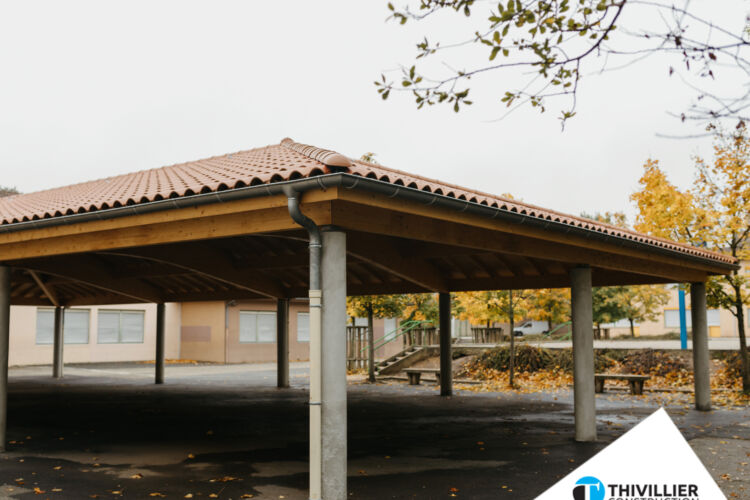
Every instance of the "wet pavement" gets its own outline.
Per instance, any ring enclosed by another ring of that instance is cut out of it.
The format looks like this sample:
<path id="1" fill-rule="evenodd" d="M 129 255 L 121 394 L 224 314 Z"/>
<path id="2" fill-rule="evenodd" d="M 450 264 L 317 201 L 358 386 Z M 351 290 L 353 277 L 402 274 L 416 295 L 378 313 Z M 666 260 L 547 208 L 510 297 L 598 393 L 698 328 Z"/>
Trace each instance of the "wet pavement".
<path id="1" fill-rule="evenodd" d="M 307 447 L 306 365 L 293 363 L 291 389 L 276 390 L 273 365 L 231 365 L 167 366 L 167 385 L 152 385 L 152 367 L 145 365 L 110 365 L 67 367 L 65 380 L 57 381 L 48 377 L 49 367 L 11 369 L 7 452 L 0 455 L 0 498 L 221 498 L 306 499 Z M 571 391 L 535 394 L 458 392 L 450 399 L 439 398 L 435 386 L 351 383 L 349 387 L 349 498 L 374 499 L 399 498 L 465 498 L 470 499 L 533 498 L 663 404 L 730 498 L 749 498 L 748 465 L 750 449 L 750 409 L 718 410 L 708 413 L 692 411 L 686 395 L 631 396 L 624 393 L 597 395 L 599 443 L 574 443 Z"/>

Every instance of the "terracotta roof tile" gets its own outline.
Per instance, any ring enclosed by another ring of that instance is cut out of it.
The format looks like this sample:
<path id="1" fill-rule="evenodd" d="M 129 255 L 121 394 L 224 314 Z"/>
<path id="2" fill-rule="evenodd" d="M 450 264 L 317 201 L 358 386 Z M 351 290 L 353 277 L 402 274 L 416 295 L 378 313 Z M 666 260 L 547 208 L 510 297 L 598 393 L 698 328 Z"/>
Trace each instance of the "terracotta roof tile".
<path id="1" fill-rule="evenodd" d="M 735 263 L 731 257 L 663 239 L 648 236 L 632 231 L 489 194 L 472 190 L 359 160 L 352 160 L 336 152 L 298 143 L 286 138 L 279 144 L 153 169 L 32 193 L 0 198 L 0 225 L 50 218 L 172 198 L 308 177 L 335 172 L 343 172 L 443 195 L 538 218 L 600 232 L 722 262 Z"/>

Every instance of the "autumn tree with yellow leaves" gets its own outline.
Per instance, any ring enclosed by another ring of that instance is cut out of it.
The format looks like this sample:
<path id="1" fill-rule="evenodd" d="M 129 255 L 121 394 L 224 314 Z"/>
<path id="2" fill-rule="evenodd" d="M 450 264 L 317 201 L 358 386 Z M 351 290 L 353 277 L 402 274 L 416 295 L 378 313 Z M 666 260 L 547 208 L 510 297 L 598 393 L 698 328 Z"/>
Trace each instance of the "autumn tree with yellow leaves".
<path id="1" fill-rule="evenodd" d="M 741 261 L 750 261 L 750 140 L 746 126 L 741 123 L 733 132 L 716 131 L 713 163 L 699 157 L 695 158 L 696 173 L 692 187 L 683 191 L 670 183 L 656 160 L 648 160 L 644 166 L 644 173 L 640 180 L 640 189 L 630 197 L 639 207 L 635 229 L 656 236 L 663 237 L 730 254 Z M 727 275 L 710 278 L 707 284 L 709 306 L 727 309 L 736 317 L 740 342 L 740 352 L 742 363 L 743 392 L 750 393 L 750 362 L 747 351 L 744 307 L 750 304 L 750 289 L 747 277 L 737 270 Z"/>

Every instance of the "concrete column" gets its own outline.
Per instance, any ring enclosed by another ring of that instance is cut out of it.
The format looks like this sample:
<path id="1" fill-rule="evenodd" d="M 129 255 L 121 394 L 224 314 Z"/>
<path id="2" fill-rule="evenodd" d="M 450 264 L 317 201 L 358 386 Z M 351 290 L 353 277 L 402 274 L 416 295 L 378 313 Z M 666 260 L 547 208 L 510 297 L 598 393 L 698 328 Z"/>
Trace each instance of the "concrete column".
<path id="1" fill-rule="evenodd" d="M 63 378 L 63 361 L 64 339 L 64 308 L 56 305 L 54 315 L 53 348 L 53 378 Z"/>
<path id="2" fill-rule="evenodd" d="M 707 309 L 706 296 L 706 285 L 702 282 L 691 283 L 691 303 L 692 337 L 694 368 L 695 402 L 696 410 L 707 411 L 711 409 L 710 379 L 710 359 L 708 345 Z"/>
<path id="3" fill-rule="evenodd" d="M 452 345 L 451 322 L 451 300 L 450 293 L 442 292 L 439 295 L 439 327 L 440 359 L 440 375 L 441 383 L 440 392 L 441 396 L 452 396 Z"/>
<path id="4" fill-rule="evenodd" d="M 326 500 L 345 500 L 347 496 L 347 414 L 346 357 L 346 233 L 337 231 L 327 231 L 322 233 L 322 261 L 321 265 L 322 311 L 322 498 Z"/>
<path id="5" fill-rule="evenodd" d="M 10 275 L 11 269 L 6 266 L 0 266 L 0 452 L 5 451 L 6 447 L 7 405 L 8 365 L 9 343 L 10 311 Z"/>
<path id="6" fill-rule="evenodd" d="M 155 384 L 164 384 L 165 348 L 165 334 L 166 328 L 165 307 L 164 303 L 157 303 L 156 333 L 155 360 Z"/>
<path id="7" fill-rule="evenodd" d="M 583 442 L 596 441 L 597 437 L 595 406 L 595 390 L 594 377 L 595 371 L 593 341 L 593 314 L 591 270 L 587 265 L 574 268 L 571 272 L 571 297 L 573 356 L 574 360 L 574 400 L 575 422 L 575 440 Z"/>
<path id="8" fill-rule="evenodd" d="M 289 299 L 277 299 L 277 314 L 276 318 L 277 322 L 277 388 L 289 388 Z"/>

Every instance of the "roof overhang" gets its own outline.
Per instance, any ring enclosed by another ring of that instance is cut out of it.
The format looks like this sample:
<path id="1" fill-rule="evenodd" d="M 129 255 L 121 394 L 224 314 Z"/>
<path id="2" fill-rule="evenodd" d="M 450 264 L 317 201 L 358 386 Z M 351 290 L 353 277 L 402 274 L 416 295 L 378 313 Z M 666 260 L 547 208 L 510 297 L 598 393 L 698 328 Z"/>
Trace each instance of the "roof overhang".
<path id="1" fill-rule="evenodd" d="M 194 292 L 166 295 L 167 300 L 189 300 L 251 296 L 300 296 L 303 284 L 284 285 L 286 278 L 265 271 L 263 283 L 243 287 L 233 275 L 233 266 L 222 260 L 223 252 L 209 249 L 233 238 L 274 237 L 289 242 L 290 261 L 304 267 L 304 260 L 290 254 L 304 252 L 304 234 L 288 215 L 286 194 L 291 190 L 302 193 L 302 210 L 320 226 L 334 226 L 349 232 L 349 253 L 357 262 L 383 273 L 384 279 L 361 279 L 349 288 L 357 293 L 384 293 L 509 288 L 542 288 L 567 286 L 570 266 L 592 265 L 595 284 L 620 284 L 704 281 L 709 275 L 726 274 L 738 268 L 737 262 L 728 257 L 633 236 L 629 237 L 552 220 L 548 214 L 532 215 L 346 173 L 336 173 L 253 186 L 0 226 L 0 261 L 35 274 L 27 280 L 39 289 L 28 288 L 26 303 L 45 297 L 43 276 L 57 276 L 58 280 L 83 278 L 79 283 L 106 291 L 106 301 L 164 300 L 157 279 L 106 288 L 111 261 L 91 265 L 85 256 L 106 255 L 105 259 L 141 259 L 150 265 L 181 269 L 195 278 L 232 285 L 224 290 L 197 287 Z M 187 257 L 204 251 L 200 259 Z M 505 258 L 517 261 L 501 263 Z"/>

